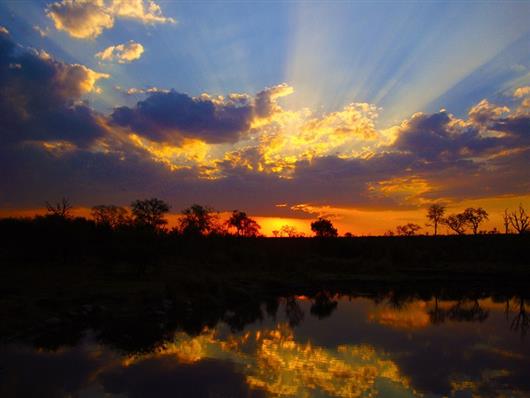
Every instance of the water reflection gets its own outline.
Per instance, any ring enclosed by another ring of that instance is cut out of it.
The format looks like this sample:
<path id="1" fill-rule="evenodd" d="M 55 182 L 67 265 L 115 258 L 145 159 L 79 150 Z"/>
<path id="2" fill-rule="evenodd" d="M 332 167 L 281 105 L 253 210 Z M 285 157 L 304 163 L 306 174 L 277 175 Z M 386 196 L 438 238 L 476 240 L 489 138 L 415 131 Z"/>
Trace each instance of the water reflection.
<path id="1" fill-rule="evenodd" d="M 165 320 L 158 335 L 165 336 L 141 349 L 127 349 L 122 337 L 109 335 L 126 330 L 115 326 L 103 331 L 92 327 L 76 344 L 52 349 L 35 348 L 43 339 L 42 335 L 30 345 L 20 341 L 0 347 L 0 397 L 25 396 L 52 397 L 62 396 L 199 397 L 390 397 L 428 396 L 521 397 L 530 395 L 530 346 L 525 336 L 528 326 L 527 302 L 524 298 L 495 297 L 442 297 L 438 295 L 422 298 L 392 294 L 372 296 L 359 293 L 344 295 L 319 292 L 314 294 L 281 297 L 243 306 L 249 311 L 226 310 L 220 322 L 206 322 L 199 333 L 188 333 L 178 326 L 182 318 Z M 180 312 L 168 304 L 168 315 L 174 316 Z M 55 348 L 58 335 L 53 335 Z"/>

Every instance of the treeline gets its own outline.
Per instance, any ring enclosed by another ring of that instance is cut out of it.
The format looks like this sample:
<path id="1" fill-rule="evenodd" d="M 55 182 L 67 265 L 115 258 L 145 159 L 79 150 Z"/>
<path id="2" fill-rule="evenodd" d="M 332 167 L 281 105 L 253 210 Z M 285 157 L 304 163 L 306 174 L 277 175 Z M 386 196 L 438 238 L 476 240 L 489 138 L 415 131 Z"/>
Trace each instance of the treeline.
<path id="1" fill-rule="evenodd" d="M 26 224 L 32 221 L 42 224 L 49 222 L 91 222 L 99 228 L 116 231 L 133 230 L 163 234 L 193 236 L 221 236 L 256 237 L 260 236 L 261 226 L 243 211 L 234 210 L 226 221 L 222 221 L 218 213 L 210 207 L 195 204 L 181 211 L 177 224 L 170 229 L 167 228 L 168 222 L 166 218 L 171 207 L 161 199 L 155 198 L 133 201 L 129 209 L 121 206 L 111 205 L 99 205 L 92 207 L 90 221 L 83 217 L 73 217 L 73 205 L 65 198 L 53 205 L 46 201 L 47 214 L 43 216 L 36 216 L 32 219 L 17 219 Z M 439 204 L 433 204 L 427 210 L 426 216 L 427 220 L 426 227 L 432 227 L 434 236 L 439 235 L 440 227 L 444 226 L 456 235 L 464 235 L 470 232 L 474 234 L 498 234 L 502 232 L 495 228 L 488 231 L 480 230 L 481 225 L 490 218 L 488 212 L 481 207 L 467 208 L 462 213 L 446 214 L 446 206 Z M 530 232 L 530 219 L 523 206 L 519 205 L 515 211 L 505 210 L 503 216 L 504 234 L 516 233 L 523 234 Z M 309 225 L 315 237 L 330 238 L 339 237 L 337 229 L 329 218 L 320 217 Z M 419 234 L 423 227 L 415 223 L 406 223 L 386 232 L 383 236 L 414 236 Z M 272 231 L 273 237 L 286 237 L 293 238 L 306 236 L 291 225 L 284 225 L 278 230 Z M 15 219 L 0 220 L 4 224 L 15 223 Z M 354 237 L 352 233 L 346 232 L 343 237 Z M 428 231 L 422 235 L 429 235 Z"/>
<path id="2" fill-rule="evenodd" d="M 91 208 L 91 220 L 97 227 L 113 230 L 124 230 L 131 229 L 148 231 L 158 233 L 163 233 L 189 235 L 233 235 L 245 237 L 257 237 L 261 228 L 257 222 L 249 217 L 244 211 L 234 210 L 228 220 L 224 222 L 221 221 L 218 213 L 211 207 L 195 204 L 181 211 L 178 225 L 171 229 L 167 229 L 168 220 L 165 218 L 171 207 L 165 202 L 157 198 L 151 198 L 142 200 L 136 200 L 131 203 L 130 210 L 124 207 L 113 205 L 98 205 Z M 52 218 L 68 220 L 73 220 L 72 212 L 73 208 L 69 201 L 63 197 L 61 202 L 54 205 L 46 202 L 47 213 L 43 218 Z M 85 218 L 76 217 L 77 221 Z"/>
<path id="3" fill-rule="evenodd" d="M 464 235 L 470 231 L 475 235 L 480 234 L 498 234 L 501 233 L 496 227 L 489 231 L 480 230 L 480 226 L 489 219 L 489 215 L 487 211 L 481 207 L 475 208 L 470 207 L 459 213 L 455 213 L 446 215 L 446 206 L 439 204 L 433 204 L 427 210 L 426 215 L 428 222 L 425 226 L 433 227 L 433 236 L 439 235 L 439 226 L 446 226 L 449 230 L 458 235 Z M 516 211 L 511 211 L 505 209 L 503 217 L 504 234 L 514 233 L 523 234 L 530 232 L 530 219 L 521 203 Z M 391 230 L 386 232 L 384 236 L 392 236 L 396 235 L 405 236 L 412 236 L 417 234 L 423 228 L 419 225 L 414 223 L 409 223 L 397 226 L 395 232 Z"/>

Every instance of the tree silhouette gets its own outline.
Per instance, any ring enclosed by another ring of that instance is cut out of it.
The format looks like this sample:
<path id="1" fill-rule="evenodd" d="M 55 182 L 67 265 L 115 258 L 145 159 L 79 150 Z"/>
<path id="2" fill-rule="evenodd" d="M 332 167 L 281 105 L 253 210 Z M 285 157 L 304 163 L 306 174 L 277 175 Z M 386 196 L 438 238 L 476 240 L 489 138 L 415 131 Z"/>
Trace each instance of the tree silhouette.
<path id="1" fill-rule="evenodd" d="M 439 307 L 438 298 L 436 294 L 434 298 L 435 299 L 433 308 L 427 311 L 430 319 L 431 324 L 439 324 L 445 322 L 445 320 L 447 315 L 446 311 L 442 308 Z"/>
<path id="2" fill-rule="evenodd" d="M 211 207 L 194 204 L 181 212 L 183 216 L 180 221 L 180 226 L 181 232 L 187 235 L 205 235 L 213 232 L 216 228 L 217 220 L 217 216 Z"/>
<path id="3" fill-rule="evenodd" d="M 519 330 L 521 334 L 521 338 L 525 336 L 527 331 L 530 326 L 530 317 L 526 310 L 524 298 L 521 296 L 519 299 L 519 308 L 516 314 L 511 323 L 510 328 L 512 330 L 517 331 Z"/>
<path id="4" fill-rule="evenodd" d="M 505 232 L 505 234 L 509 234 L 510 232 L 510 214 L 508 213 L 508 209 L 505 209 L 504 212 L 503 217 L 503 221 Z"/>
<path id="5" fill-rule="evenodd" d="M 315 221 L 311 223 L 311 229 L 317 237 L 337 237 L 338 235 L 337 229 L 333 227 L 332 222 L 328 219 L 320 217 Z"/>
<path id="6" fill-rule="evenodd" d="M 290 326 L 293 327 L 299 325 L 304 318 L 304 311 L 303 311 L 295 297 L 291 296 L 286 298 L 285 307 L 285 313 L 288 320 Z"/>
<path id="7" fill-rule="evenodd" d="M 314 298 L 314 300 L 310 308 L 310 313 L 315 316 L 319 319 L 323 319 L 330 316 L 337 307 L 338 303 L 333 296 L 326 292 L 319 292 Z"/>
<path id="8" fill-rule="evenodd" d="M 448 310 L 447 315 L 449 319 L 456 321 L 478 322 L 482 322 L 487 319 L 489 315 L 489 311 L 482 308 L 479 303 L 477 299 L 469 301 L 464 299 L 465 300 L 460 300 Z"/>
<path id="9" fill-rule="evenodd" d="M 127 209 L 119 206 L 111 205 L 100 205 L 92 207 L 91 214 L 95 222 L 100 225 L 104 225 L 114 229 L 127 224 L 131 223 L 131 218 Z"/>
<path id="10" fill-rule="evenodd" d="M 434 236 L 438 235 L 437 234 L 438 229 L 438 225 L 442 223 L 446 208 L 443 205 L 439 204 L 433 204 L 428 208 L 427 217 L 430 220 L 430 224 L 427 224 L 427 226 L 433 226 L 434 228 Z"/>
<path id="11" fill-rule="evenodd" d="M 170 211 L 170 206 L 160 199 L 154 198 L 149 199 L 132 201 L 131 207 L 134 220 L 137 225 L 150 227 L 156 230 L 160 229 L 167 224 L 167 220 L 163 216 Z"/>
<path id="12" fill-rule="evenodd" d="M 299 237 L 300 235 L 297 230 L 294 226 L 284 225 L 283 225 L 278 232 L 278 236 L 280 237 L 284 237 L 286 236 L 290 238 L 295 237 Z M 274 230 L 273 233 L 275 232 Z"/>
<path id="13" fill-rule="evenodd" d="M 513 212 L 509 215 L 509 219 L 510 223 L 515 230 L 520 234 L 528 232 L 530 224 L 529 221 L 529 217 L 526 212 L 522 205 L 520 203 L 518 210 Z"/>
<path id="14" fill-rule="evenodd" d="M 483 208 L 479 207 L 480 208 L 466 208 L 463 213 L 466 220 L 466 223 L 470 225 L 473 231 L 473 234 L 477 235 L 479 226 L 483 221 L 488 220 L 488 213 Z"/>
<path id="15" fill-rule="evenodd" d="M 46 201 L 45 203 L 48 214 L 49 215 L 62 218 L 69 218 L 71 215 L 71 211 L 73 207 L 68 199 L 63 197 L 60 202 L 53 205 Z"/>
<path id="16" fill-rule="evenodd" d="M 458 300 L 456 304 L 447 309 L 440 308 L 438 302 L 438 297 L 435 296 L 434 308 L 430 309 L 428 312 L 430 320 L 432 324 L 439 324 L 449 320 L 460 322 L 483 322 L 489 317 L 489 311 L 482 308 L 478 300 L 468 300 L 466 299 Z"/>
<path id="17" fill-rule="evenodd" d="M 466 217 L 463 213 L 458 213 L 460 214 L 456 214 L 450 215 L 444 219 L 444 224 L 446 225 L 452 230 L 459 235 L 461 235 L 465 234 L 465 230 L 467 222 L 467 218 Z"/>
<path id="18" fill-rule="evenodd" d="M 254 220 L 248 217 L 245 212 L 234 210 L 231 216 L 228 220 L 227 225 L 236 229 L 237 236 L 254 237 L 258 235 L 261 228 L 259 224 Z"/>
<path id="19" fill-rule="evenodd" d="M 397 235 L 404 236 L 414 236 L 418 230 L 419 231 L 422 227 L 418 225 L 413 223 L 407 223 L 409 224 L 401 225 L 396 227 L 396 231 Z"/>

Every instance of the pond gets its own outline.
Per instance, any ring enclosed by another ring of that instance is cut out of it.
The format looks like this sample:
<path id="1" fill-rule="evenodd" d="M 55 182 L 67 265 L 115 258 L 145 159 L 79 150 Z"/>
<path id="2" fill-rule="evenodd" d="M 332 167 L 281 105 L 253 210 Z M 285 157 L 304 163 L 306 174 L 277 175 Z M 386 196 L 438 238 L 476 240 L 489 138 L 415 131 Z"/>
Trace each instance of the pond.
<path id="1" fill-rule="evenodd" d="M 530 344 L 526 335 L 529 324 L 528 302 L 519 297 L 448 298 L 389 295 L 338 294 L 327 292 L 318 292 L 309 296 L 302 295 L 286 296 L 260 303 L 259 308 L 247 313 L 227 310 L 218 322 L 204 326 L 196 333 L 188 333 L 177 327 L 164 333 L 164 337 L 149 347 L 128 349 L 127 345 L 114 343 L 129 334 L 126 329 L 112 329 L 124 336 L 113 336 L 96 328 L 85 330 L 79 338 L 61 342 L 54 341 L 53 349 L 45 344 L 16 342 L 5 344 L 0 348 L 0 397 L 48 397 L 67 396 L 90 397 L 404 397 L 420 396 L 491 397 L 497 396 L 516 397 L 530 396 Z"/>

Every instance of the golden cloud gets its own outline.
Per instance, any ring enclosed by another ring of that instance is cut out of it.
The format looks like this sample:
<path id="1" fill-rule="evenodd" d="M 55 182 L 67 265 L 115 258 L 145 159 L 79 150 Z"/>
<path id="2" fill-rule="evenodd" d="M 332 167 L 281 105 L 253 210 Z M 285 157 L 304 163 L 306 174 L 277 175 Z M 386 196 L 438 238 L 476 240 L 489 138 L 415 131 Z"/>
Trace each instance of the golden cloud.
<path id="1" fill-rule="evenodd" d="M 488 100 L 484 99 L 471 108 L 468 114 L 469 114 L 470 119 L 479 123 L 483 123 L 485 121 L 490 120 L 510 111 L 508 107 L 504 106 L 503 107 L 492 105 Z"/>
<path id="2" fill-rule="evenodd" d="M 53 22 L 56 29 L 64 31 L 74 38 L 83 39 L 89 39 L 94 38 L 100 35 L 104 29 L 108 29 L 114 26 L 114 17 L 106 10 L 103 0 L 64 0 L 60 2 L 56 2 L 49 5 L 46 14 Z"/>
<path id="3" fill-rule="evenodd" d="M 525 87 L 520 87 L 515 90 L 513 96 L 517 98 L 520 98 L 525 96 L 530 95 L 530 86 L 523 86 Z"/>
<path id="4" fill-rule="evenodd" d="M 215 162 L 209 157 L 210 145 L 200 140 L 194 139 L 185 139 L 177 146 L 166 144 L 160 144 L 134 134 L 129 134 L 130 142 L 136 147 L 146 151 L 154 161 L 164 164 L 172 171 L 189 168 L 196 167 L 203 170 L 214 170 Z M 207 171 L 203 177 L 208 178 L 212 177 Z"/>
<path id="5" fill-rule="evenodd" d="M 433 186 L 426 179 L 415 176 L 411 176 L 409 177 L 398 177 L 379 181 L 368 184 L 369 191 L 372 196 L 392 197 L 407 203 L 419 205 L 424 204 L 423 195 L 434 190 Z"/>
<path id="6" fill-rule="evenodd" d="M 48 5 L 46 12 L 47 16 L 53 21 L 55 28 L 66 32 L 71 36 L 78 39 L 92 39 L 100 35 L 104 29 L 111 29 L 114 25 L 114 21 L 116 17 L 136 20 L 146 24 L 163 23 L 175 23 L 176 21 L 172 18 L 163 16 L 160 6 L 151 0 L 112 0 L 110 4 L 102 0 L 63 0 Z"/>
<path id="7" fill-rule="evenodd" d="M 71 65 L 63 65 L 63 67 L 59 69 L 56 78 L 59 86 L 66 87 L 76 87 L 79 95 L 91 92 L 99 93 L 101 89 L 95 85 L 99 79 L 105 79 L 110 77 L 110 74 L 100 73 L 80 64 L 73 64 Z"/>
<path id="8" fill-rule="evenodd" d="M 123 88 L 120 86 L 115 86 L 115 89 L 119 92 L 125 94 L 129 96 L 135 95 L 139 95 L 155 93 L 166 93 L 170 91 L 171 90 L 155 87 L 140 88 L 132 87 L 127 89 Z"/>
<path id="9" fill-rule="evenodd" d="M 315 158 L 332 155 L 344 158 L 363 157 L 377 142 L 379 135 L 375 128 L 375 122 L 378 110 L 376 106 L 364 103 L 351 103 L 339 111 L 317 116 L 307 109 L 296 111 L 284 110 L 275 104 L 275 112 L 266 118 L 257 118 L 252 125 L 253 134 L 246 144 L 246 148 L 255 147 L 260 154 L 259 163 L 253 168 L 269 172 L 276 173 L 288 179 L 295 169 L 297 163 L 301 161 L 310 161 Z M 294 91 L 287 86 L 278 91 L 278 95 L 286 95 Z M 245 163 L 242 159 L 238 163 Z M 238 159 L 237 154 L 233 159 Z"/>
<path id="10" fill-rule="evenodd" d="M 163 23 L 176 23 L 175 19 L 164 16 L 159 5 L 152 0 L 112 0 L 109 11 L 118 17 L 133 19 L 140 21 L 146 24 Z"/>
<path id="11" fill-rule="evenodd" d="M 108 47 L 102 51 L 95 54 L 95 56 L 103 61 L 111 62 L 116 61 L 121 64 L 129 63 L 140 58 L 144 51 L 144 47 L 139 43 L 132 41 L 126 43 Z"/>
<path id="12" fill-rule="evenodd" d="M 284 324 L 278 324 L 275 329 L 247 332 L 240 336 L 231 336 L 226 339 L 219 339 L 217 330 L 206 330 L 199 336 L 191 337 L 183 333 L 176 333 L 174 339 L 157 350 L 153 353 L 126 357 L 122 362 L 125 367 L 149 359 L 166 356 L 171 356 L 181 363 L 194 363 L 207 358 L 230 360 L 246 375 L 246 381 L 251 388 L 263 390 L 274 396 L 310 396 L 312 391 L 319 390 L 336 397 L 350 397 L 371 396 L 376 393 L 376 380 L 385 379 L 391 382 L 402 391 L 411 391 L 410 383 L 401 373 L 396 363 L 388 359 L 369 345 L 343 345 L 330 349 L 297 342 L 290 327 Z"/>
<path id="13" fill-rule="evenodd" d="M 386 306 L 382 308 L 377 308 L 371 312 L 368 316 L 369 321 L 376 322 L 382 325 L 398 329 L 420 329 L 430 325 L 430 318 L 427 312 L 427 303 L 418 301 L 409 304 L 402 308 L 391 308 Z"/>

